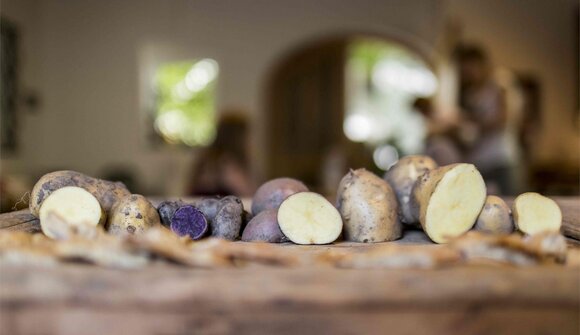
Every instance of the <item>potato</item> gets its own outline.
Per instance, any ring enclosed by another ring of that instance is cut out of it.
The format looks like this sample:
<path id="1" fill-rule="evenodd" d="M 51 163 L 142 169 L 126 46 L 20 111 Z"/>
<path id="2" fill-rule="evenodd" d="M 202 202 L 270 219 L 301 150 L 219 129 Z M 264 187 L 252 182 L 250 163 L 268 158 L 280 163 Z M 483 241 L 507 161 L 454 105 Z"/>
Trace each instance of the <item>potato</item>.
<path id="1" fill-rule="evenodd" d="M 100 224 L 104 224 L 106 216 L 98 201 L 93 195 L 83 188 L 72 186 L 67 186 L 54 191 L 43 201 L 39 211 L 40 225 L 43 232 L 46 236 L 56 239 L 64 239 L 67 231 L 72 227 L 87 226 L 95 227 Z"/>
<path id="2" fill-rule="evenodd" d="M 308 188 L 300 181 L 290 178 L 278 178 L 269 181 L 261 185 L 256 192 L 252 200 L 252 214 L 256 215 L 264 210 L 271 209 L 278 209 L 282 202 L 289 196 L 298 192 L 303 192 L 308 191 Z"/>
<path id="3" fill-rule="evenodd" d="M 474 230 L 486 233 L 497 234 L 511 234 L 514 230 L 514 226 L 510 210 L 506 203 L 500 198 L 496 196 L 487 196 L 484 206 L 475 223 Z"/>
<path id="4" fill-rule="evenodd" d="M 31 192 L 29 207 L 32 214 L 38 217 L 40 208 L 44 200 L 53 192 L 61 188 L 68 186 L 73 186 L 80 187 L 86 190 L 96 197 L 104 211 L 109 214 L 115 203 L 120 199 L 131 194 L 122 182 L 113 182 L 90 177 L 78 172 L 72 171 L 58 171 L 46 174 L 40 178 L 33 188 Z"/>
<path id="5" fill-rule="evenodd" d="M 444 166 L 427 172 L 419 179 L 414 187 L 413 195 L 419 208 L 419 218 L 422 228 L 432 241 L 439 243 L 445 243 L 458 236 L 462 235 L 472 228 L 485 203 L 486 195 L 486 188 L 483 178 L 474 165 L 462 163 Z"/>
<path id="6" fill-rule="evenodd" d="M 119 200 L 111 210 L 111 215 L 106 226 L 106 230 L 113 235 L 127 235 L 142 234 L 149 229 L 160 225 L 160 218 L 156 209 L 143 195 L 131 194 Z"/>
<path id="7" fill-rule="evenodd" d="M 176 211 L 181 207 L 188 205 L 180 199 L 176 201 L 164 201 L 159 204 L 157 208 L 161 223 L 164 227 L 170 228 L 171 224 L 171 220 Z"/>
<path id="8" fill-rule="evenodd" d="M 202 238 L 208 230 L 208 221 L 201 211 L 190 205 L 185 205 L 176 210 L 171 220 L 170 229 L 179 236 L 189 236 L 192 240 L 196 240 Z"/>
<path id="9" fill-rule="evenodd" d="M 242 202 L 238 197 L 232 196 L 227 196 L 219 200 L 219 207 L 215 216 L 210 222 L 210 230 L 211 236 L 231 240 L 235 240 L 239 237 L 242 225 L 243 215 L 243 206 Z"/>
<path id="10" fill-rule="evenodd" d="M 251 242 L 255 241 L 275 243 L 279 243 L 289 241 L 282 232 L 279 226 L 277 218 L 278 210 L 276 209 L 270 209 L 260 212 L 259 214 L 252 218 L 243 231 L 241 239 L 242 241 Z"/>
<path id="11" fill-rule="evenodd" d="M 412 193 L 413 187 L 417 180 L 427 171 L 437 168 L 437 164 L 434 160 L 427 156 L 415 155 L 411 155 L 402 158 L 385 173 L 384 178 L 390 185 L 395 192 L 399 205 L 399 215 L 401 222 L 413 225 L 419 222 L 419 218 L 417 206 L 413 200 Z"/>
<path id="12" fill-rule="evenodd" d="M 310 192 L 299 192 L 290 196 L 283 201 L 279 208 L 277 217 L 280 229 L 287 238 L 291 241 L 298 244 L 327 244 L 336 240 L 340 235 L 343 227 L 343 223 L 340 214 L 332 204 L 322 196 L 316 193 Z"/>
<path id="13" fill-rule="evenodd" d="M 512 207 L 512 211 L 515 225 L 517 229 L 526 234 L 532 235 L 541 232 L 559 232 L 562 224 L 562 214 L 558 205 L 551 199 L 534 192 L 528 192 L 520 195 L 514 200 Z"/>
<path id="14" fill-rule="evenodd" d="M 161 220 L 164 226 L 170 228 L 176 211 L 181 208 L 189 205 L 200 211 L 206 218 L 211 236 L 218 237 L 230 240 L 234 240 L 238 238 L 242 229 L 242 223 L 244 216 L 244 212 L 243 205 L 240 199 L 234 196 L 228 196 L 223 198 L 205 198 L 192 200 L 186 202 L 182 200 L 172 201 L 165 201 L 159 204 L 158 209 Z"/>
<path id="15" fill-rule="evenodd" d="M 345 239 L 357 242 L 380 242 L 396 240 L 401 237 L 402 227 L 397 214 L 398 205 L 395 193 L 387 182 L 374 174 L 364 169 L 357 169 L 344 176 L 339 185 L 337 193 L 337 207 L 343 219 Z"/>

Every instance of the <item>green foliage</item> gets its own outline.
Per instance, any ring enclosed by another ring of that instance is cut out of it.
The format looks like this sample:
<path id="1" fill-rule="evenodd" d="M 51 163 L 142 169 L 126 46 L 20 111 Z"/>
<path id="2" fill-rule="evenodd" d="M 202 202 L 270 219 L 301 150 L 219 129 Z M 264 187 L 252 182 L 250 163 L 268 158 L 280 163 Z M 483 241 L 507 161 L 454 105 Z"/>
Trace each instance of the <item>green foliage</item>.
<path id="1" fill-rule="evenodd" d="M 201 60 L 197 61 L 187 61 L 164 64 L 158 68 L 155 76 L 156 104 L 155 126 L 158 133 L 169 143 L 180 143 L 190 146 L 209 145 L 215 137 L 216 121 L 215 103 L 217 78 L 217 64 L 210 60 Z M 192 80 L 197 80 L 197 84 L 191 84 Z"/>

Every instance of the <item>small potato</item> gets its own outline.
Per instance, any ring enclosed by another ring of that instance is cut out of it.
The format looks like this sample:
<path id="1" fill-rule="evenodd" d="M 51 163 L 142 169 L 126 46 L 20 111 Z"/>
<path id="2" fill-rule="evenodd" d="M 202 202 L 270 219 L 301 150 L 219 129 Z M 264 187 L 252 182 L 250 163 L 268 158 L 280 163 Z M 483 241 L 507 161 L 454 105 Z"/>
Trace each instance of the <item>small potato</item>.
<path id="1" fill-rule="evenodd" d="M 252 200 L 252 214 L 256 215 L 264 210 L 271 209 L 278 209 L 283 201 L 289 196 L 296 193 L 308 191 L 308 188 L 301 182 L 295 179 L 289 178 L 278 178 L 269 181 L 261 185 L 256 192 Z"/>
<path id="2" fill-rule="evenodd" d="M 505 202 L 500 198 L 496 196 L 487 196 L 484 206 L 475 223 L 474 230 L 492 234 L 511 234 L 514 230 L 514 225 L 509 208 Z"/>
<path id="3" fill-rule="evenodd" d="M 398 203 L 394 192 L 387 182 L 374 174 L 364 169 L 357 169 L 348 173 L 341 181 L 338 189 L 337 206 L 344 222 L 345 239 L 357 242 L 379 242 L 392 241 L 402 237 L 402 227 L 397 215 Z"/>
<path id="4" fill-rule="evenodd" d="M 219 207 L 215 216 L 210 222 L 210 232 L 211 236 L 231 240 L 235 240 L 239 237 L 242 225 L 243 215 L 244 211 L 242 201 L 238 197 L 232 196 L 227 196 L 219 200 Z"/>
<path id="5" fill-rule="evenodd" d="M 43 175 L 34 186 L 31 192 L 29 208 L 31 212 L 34 216 L 38 217 L 40 208 L 44 200 L 53 192 L 61 188 L 68 186 L 73 186 L 80 187 L 86 190 L 96 197 L 104 211 L 109 215 L 112 208 L 117 201 L 126 196 L 130 195 L 130 193 L 122 182 L 113 182 L 90 177 L 78 172 L 72 171 L 56 171 Z"/>
<path id="6" fill-rule="evenodd" d="M 278 223 L 277 217 L 278 209 L 270 209 L 260 212 L 259 214 L 252 218 L 243 231 L 241 239 L 242 241 L 251 242 L 257 241 L 262 242 L 279 243 L 288 241 L 288 240 L 281 230 Z"/>
<path id="7" fill-rule="evenodd" d="M 534 192 L 528 192 L 520 195 L 513 201 L 512 209 L 515 226 L 522 232 L 526 234 L 531 235 L 542 232 L 559 232 L 562 224 L 562 215 L 559 205 L 553 200 Z"/>
<path id="8" fill-rule="evenodd" d="M 154 206 L 142 195 L 132 194 L 120 199 L 112 209 L 112 213 L 109 219 L 106 229 L 108 232 L 114 235 L 128 235 L 141 234 L 149 229 L 160 225 L 160 218 L 158 213 Z"/>
<path id="9" fill-rule="evenodd" d="M 414 185 L 421 175 L 430 170 L 437 168 L 437 164 L 434 160 L 427 156 L 415 155 L 411 155 L 402 158 L 385 173 L 384 178 L 392 187 L 396 194 L 399 205 L 400 218 L 403 223 L 414 225 L 419 222 L 418 207 L 413 201 L 412 192 Z"/>

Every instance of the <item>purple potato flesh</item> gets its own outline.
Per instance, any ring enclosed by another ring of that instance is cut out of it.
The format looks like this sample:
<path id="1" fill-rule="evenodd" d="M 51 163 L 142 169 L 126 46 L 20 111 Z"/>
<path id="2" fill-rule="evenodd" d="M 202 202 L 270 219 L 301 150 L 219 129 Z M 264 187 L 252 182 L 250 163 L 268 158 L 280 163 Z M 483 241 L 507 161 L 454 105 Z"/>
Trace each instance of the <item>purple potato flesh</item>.
<path id="1" fill-rule="evenodd" d="M 189 205 L 178 207 L 172 217 L 170 227 L 173 232 L 180 236 L 188 236 L 194 240 L 202 238 L 208 230 L 208 223 L 206 218 L 201 211 Z"/>

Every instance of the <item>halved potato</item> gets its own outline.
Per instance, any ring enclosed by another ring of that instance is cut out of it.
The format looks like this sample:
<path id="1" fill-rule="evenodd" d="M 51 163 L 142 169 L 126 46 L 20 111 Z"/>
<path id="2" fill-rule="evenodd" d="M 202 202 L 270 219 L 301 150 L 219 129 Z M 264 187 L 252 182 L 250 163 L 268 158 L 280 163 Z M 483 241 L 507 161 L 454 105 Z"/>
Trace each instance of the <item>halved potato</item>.
<path id="1" fill-rule="evenodd" d="M 413 193 L 419 208 L 421 226 L 427 235 L 436 243 L 445 243 L 458 236 L 463 234 L 472 228 L 485 203 L 486 195 L 486 188 L 483 178 L 474 165 L 461 163 L 445 166 L 426 172 L 420 179 L 415 186 Z"/>
<path id="2" fill-rule="evenodd" d="M 521 232 L 532 235 L 541 232 L 559 232 L 561 227 L 562 219 L 562 214 L 560 209 L 556 202 L 549 198 L 534 192 L 528 192 L 520 195 L 514 200 L 512 211 L 515 225 Z"/>
<path id="3" fill-rule="evenodd" d="M 51 238 L 59 238 L 58 231 L 62 231 L 62 224 L 77 226 L 85 225 L 94 227 L 105 222 L 105 214 L 96 197 L 86 190 L 82 188 L 73 186 L 68 186 L 53 191 L 42 203 L 39 210 L 40 225 L 44 234 Z"/>
<path id="4" fill-rule="evenodd" d="M 338 211 L 329 201 L 319 194 L 311 192 L 300 192 L 290 196 L 283 201 L 278 210 L 278 221 L 280 228 L 286 237 L 291 241 L 298 244 L 327 244 L 336 240 L 341 233 L 343 225 L 341 217 Z"/>

